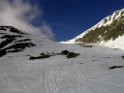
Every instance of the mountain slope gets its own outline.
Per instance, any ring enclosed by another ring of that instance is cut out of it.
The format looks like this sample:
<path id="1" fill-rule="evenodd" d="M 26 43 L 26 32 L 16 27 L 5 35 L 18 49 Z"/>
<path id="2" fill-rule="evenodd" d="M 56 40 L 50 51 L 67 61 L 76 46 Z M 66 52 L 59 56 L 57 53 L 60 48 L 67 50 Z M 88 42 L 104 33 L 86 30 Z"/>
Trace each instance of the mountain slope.
<path id="1" fill-rule="evenodd" d="M 123 43 L 124 37 L 124 9 L 116 11 L 113 14 L 107 17 L 102 20 L 97 24 L 81 34 L 82 35 L 77 36 L 77 37 L 66 42 L 62 42 L 65 43 L 75 43 L 79 42 L 90 43 L 94 43 L 103 45 L 111 47 L 124 49 L 124 41 Z"/>
<path id="2" fill-rule="evenodd" d="M 17 29 L 11 26 L 0 26 L 0 57 L 1 57 L 8 54 L 9 53 L 14 53 L 23 51 L 27 48 L 35 47 L 41 45 L 42 42 L 39 41 L 46 41 L 46 38 L 45 37 L 41 37 L 36 35 L 33 35 Z M 48 42 L 48 39 L 47 40 Z"/>
<path id="3" fill-rule="evenodd" d="M 89 47 L 85 47 L 78 45 L 63 45 L 56 43 L 49 43 L 44 46 L 40 46 L 40 48 L 32 47 L 33 49 L 23 52 L 15 54 L 17 55 L 9 54 L 8 56 L 4 56 L 0 58 L 0 92 L 3 93 L 123 93 L 124 89 L 124 70 L 123 65 L 124 67 L 124 60 L 120 57 L 123 56 L 124 51 L 111 49 L 98 46 Z M 41 53 L 46 52 L 51 52 L 58 53 L 62 50 L 66 50 L 65 49 L 76 52 L 76 53 L 80 53 L 80 56 L 76 57 L 77 58 L 68 59 L 63 55 L 59 55 L 53 56 L 49 58 L 43 59 L 31 60 L 27 59 L 25 53 L 29 54 L 29 51 L 30 51 L 31 56 L 35 51 L 35 56 Z M 112 68 L 114 69 L 110 69 L 110 67 Z M 117 66 L 118 68 L 115 67 Z"/>
<path id="4" fill-rule="evenodd" d="M 124 54 L 123 56 L 124 51 L 122 50 L 116 49 L 112 49 L 95 45 L 80 44 L 76 45 L 67 45 L 54 42 L 47 39 L 43 37 L 36 36 L 28 33 L 26 33 L 13 27 L 3 26 L 0 29 L 0 46 L 0 50 L 5 50 L 6 54 L 1 56 L 0 59 L 0 93 L 123 93 L 124 91 Z M 67 51 L 69 51 L 71 55 L 75 53 L 79 54 L 78 55 L 78 56 L 72 58 L 68 58 L 65 54 L 69 54 Z M 46 54 L 50 56 L 42 59 L 43 55 L 47 55 Z M 37 58 L 33 60 L 30 60 L 30 56 L 31 57 Z M 63 53 L 63 50 L 67 52 Z M 15 45 L 20 44 L 17 46 Z"/>

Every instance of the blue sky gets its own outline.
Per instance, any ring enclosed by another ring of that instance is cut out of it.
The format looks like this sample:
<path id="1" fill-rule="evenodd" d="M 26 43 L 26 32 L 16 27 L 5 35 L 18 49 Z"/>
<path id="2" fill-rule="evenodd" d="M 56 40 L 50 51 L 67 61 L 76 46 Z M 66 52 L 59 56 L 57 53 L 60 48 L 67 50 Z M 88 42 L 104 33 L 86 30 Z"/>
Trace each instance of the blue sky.
<path id="1" fill-rule="evenodd" d="M 84 31 L 86 30 L 97 23 L 98 22 L 103 18 L 109 15 L 116 10 L 124 8 L 124 0 L 28 0 L 31 1 L 33 3 L 37 4 L 42 11 L 42 17 L 36 18 L 38 19 L 34 21 L 34 24 L 38 26 L 39 25 L 44 21 L 48 23 L 51 27 L 54 33 L 54 36 L 56 41 L 63 40 L 67 40 L 72 38 L 80 34 Z"/>

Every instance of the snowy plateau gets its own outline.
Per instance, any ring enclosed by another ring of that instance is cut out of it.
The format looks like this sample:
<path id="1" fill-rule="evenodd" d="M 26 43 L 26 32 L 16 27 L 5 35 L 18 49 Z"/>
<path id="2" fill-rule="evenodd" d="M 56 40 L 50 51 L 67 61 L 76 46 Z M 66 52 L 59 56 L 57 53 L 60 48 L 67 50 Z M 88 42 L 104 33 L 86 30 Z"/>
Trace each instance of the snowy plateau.
<path id="1" fill-rule="evenodd" d="M 0 64 L 0 93 L 124 93 L 124 67 L 123 69 L 124 63 L 124 50 L 117 49 L 113 49 L 106 47 L 98 45 L 92 44 L 93 45 L 87 44 L 80 44 L 70 45 L 62 44 L 48 40 L 46 37 L 37 36 L 30 34 L 26 33 L 15 28 L 10 26 L 1 26 L 0 29 Z M 61 55 L 61 51 L 62 51 L 67 49 L 66 53 L 68 51 L 79 54 L 73 58 L 68 58 L 65 54 Z M 52 56 L 46 56 L 43 59 L 41 55 L 46 55 L 45 54 L 50 55 Z M 35 59 L 31 59 L 31 55 L 33 58 L 37 58 Z"/>

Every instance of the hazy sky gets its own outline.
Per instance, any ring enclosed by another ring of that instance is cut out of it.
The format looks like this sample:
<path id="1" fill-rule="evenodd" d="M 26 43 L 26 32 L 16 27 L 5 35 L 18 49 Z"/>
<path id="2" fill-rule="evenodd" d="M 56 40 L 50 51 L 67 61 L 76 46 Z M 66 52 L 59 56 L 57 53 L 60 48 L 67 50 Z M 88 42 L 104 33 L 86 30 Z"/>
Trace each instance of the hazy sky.
<path id="1" fill-rule="evenodd" d="M 16 20 L 14 17 L 15 22 L 21 22 L 22 28 L 26 24 L 28 30 L 31 26 L 31 28 L 36 28 L 32 30 L 36 30 L 39 31 L 46 35 L 50 38 L 56 38 L 54 39 L 58 41 L 61 40 L 67 40 L 72 38 L 78 35 L 89 28 L 94 25 L 98 22 L 103 18 L 109 15 L 116 10 L 124 8 L 124 0 L 0 0 L 0 5 L 1 7 L 3 4 L 1 2 L 6 1 L 13 2 L 11 1 L 16 2 L 16 3 L 12 5 L 11 3 L 9 6 L 9 8 L 8 7 L 3 11 L 2 12 L 0 8 L 0 13 L 4 13 L 4 16 L 9 11 L 9 15 L 16 17 Z M 15 14 L 13 15 L 10 11 L 14 12 Z M 25 1 L 31 2 L 26 4 Z M 1 17 L 0 20 L 4 18 L 0 16 Z M 8 9 L 11 8 L 11 11 L 9 10 Z M 11 19 L 9 22 L 12 21 Z M 18 3 L 21 2 L 21 4 Z M 5 17 L 8 18 L 8 16 Z M 16 6 L 16 10 L 15 8 Z"/>

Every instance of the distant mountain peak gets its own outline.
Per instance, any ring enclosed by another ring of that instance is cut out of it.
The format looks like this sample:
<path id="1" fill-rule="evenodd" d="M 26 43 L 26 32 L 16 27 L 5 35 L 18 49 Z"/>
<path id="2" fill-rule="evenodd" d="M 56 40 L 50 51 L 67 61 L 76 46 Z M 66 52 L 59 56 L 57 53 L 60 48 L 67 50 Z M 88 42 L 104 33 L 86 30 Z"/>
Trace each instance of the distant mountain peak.
<path id="1" fill-rule="evenodd" d="M 96 28 L 99 27 L 109 25 L 113 22 L 113 21 L 118 20 L 123 16 L 124 16 L 124 7 L 123 9 L 115 11 L 113 14 L 106 17 L 97 24 L 94 26 L 94 30 L 96 26 Z"/>
<path id="2" fill-rule="evenodd" d="M 124 7 L 123 9 L 115 11 L 113 14 L 108 16 L 103 19 L 98 23 L 96 25 L 85 31 L 81 34 L 73 39 L 69 40 L 70 41 L 63 42 L 61 43 L 72 44 L 81 42 L 86 43 L 92 43 L 108 46 L 108 47 L 119 48 L 124 49 L 124 42 L 121 41 L 124 41 Z"/>

